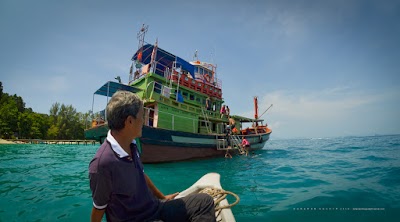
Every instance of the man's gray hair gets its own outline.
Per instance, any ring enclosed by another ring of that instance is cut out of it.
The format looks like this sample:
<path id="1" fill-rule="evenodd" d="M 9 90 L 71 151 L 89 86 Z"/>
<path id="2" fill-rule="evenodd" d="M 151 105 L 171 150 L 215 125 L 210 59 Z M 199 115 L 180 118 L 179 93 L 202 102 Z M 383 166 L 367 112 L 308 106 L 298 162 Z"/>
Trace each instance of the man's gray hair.
<path id="1" fill-rule="evenodd" d="M 139 109 L 143 107 L 143 101 L 135 94 L 131 92 L 127 91 L 117 91 L 112 97 L 107 105 L 106 112 L 107 116 L 108 126 L 111 130 L 119 130 L 123 129 L 125 125 L 125 121 L 128 116 L 132 116 L 136 119 Z M 141 118 L 143 117 L 138 117 Z"/>

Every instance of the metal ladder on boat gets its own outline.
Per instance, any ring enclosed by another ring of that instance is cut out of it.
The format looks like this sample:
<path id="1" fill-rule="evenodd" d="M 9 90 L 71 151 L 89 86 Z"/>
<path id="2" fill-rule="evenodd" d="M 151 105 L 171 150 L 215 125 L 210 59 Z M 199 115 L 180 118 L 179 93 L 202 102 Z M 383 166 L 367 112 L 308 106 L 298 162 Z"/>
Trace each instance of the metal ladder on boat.
<path id="1" fill-rule="evenodd" d="M 230 139 L 232 148 L 237 148 L 239 150 L 240 154 L 246 153 L 245 152 L 241 144 L 241 139 L 236 135 L 229 135 L 231 136 L 227 139 Z"/>
<path id="2" fill-rule="evenodd" d="M 212 133 L 211 128 L 209 124 L 210 123 L 209 120 L 207 113 L 207 112 L 204 108 L 203 106 L 201 109 L 203 116 L 203 117 L 205 121 L 205 123 L 207 130 L 208 133 Z"/>

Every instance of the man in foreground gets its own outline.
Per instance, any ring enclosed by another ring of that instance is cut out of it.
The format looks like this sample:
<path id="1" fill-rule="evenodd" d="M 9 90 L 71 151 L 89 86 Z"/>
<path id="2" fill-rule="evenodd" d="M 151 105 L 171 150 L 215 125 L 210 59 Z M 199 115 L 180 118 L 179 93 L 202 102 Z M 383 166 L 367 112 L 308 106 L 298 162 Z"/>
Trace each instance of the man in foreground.
<path id="1" fill-rule="evenodd" d="M 90 187 L 92 191 L 93 203 L 91 218 L 92 222 L 100 222 L 105 212 L 107 221 L 152 221 L 156 220 L 169 221 L 215 221 L 214 203 L 212 197 L 206 194 L 200 194 L 192 195 L 179 199 L 173 199 L 178 193 L 164 196 L 156 187 L 144 172 L 137 148 L 134 139 L 140 137 L 142 133 L 143 119 L 144 114 L 143 103 L 135 94 L 127 91 L 118 91 L 113 96 L 107 106 L 107 119 L 110 130 L 105 141 L 98 150 L 89 166 Z"/>

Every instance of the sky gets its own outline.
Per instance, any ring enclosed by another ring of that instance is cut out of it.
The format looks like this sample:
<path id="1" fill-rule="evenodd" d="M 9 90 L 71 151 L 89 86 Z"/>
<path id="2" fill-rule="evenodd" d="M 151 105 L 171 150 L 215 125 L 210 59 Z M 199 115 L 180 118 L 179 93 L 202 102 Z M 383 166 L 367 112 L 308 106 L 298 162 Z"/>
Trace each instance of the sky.
<path id="1" fill-rule="evenodd" d="M 91 110 L 94 91 L 106 82 L 120 76 L 123 82 L 127 83 L 132 57 L 138 47 L 137 33 L 143 24 L 150 26 L 144 41 L 154 44 L 157 38 L 159 47 L 191 62 L 196 49 L 200 60 L 217 64 L 217 77 L 222 80 L 223 98 L 233 114 L 254 117 L 253 97 L 258 96 L 260 114 L 273 105 L 262 117 L 272 130 L 271 138 L 323 138 L 400 133 L 400 1 L 388 0 L 308 0 L 298 1 L 240 0 L 202 1 L 180 0 L 158 1 L 154 0 L 138 1 L 71 0 L 67 1 L 35 0 L 0 0 L 0 80 L 3 84 L 5 93 L 21 95 L 27 106 L 40 113 L 49 113 L 51 105 L 57 102 L 75 107 L 80 112 Z M 95 102 L 104 103 L 104 98 L 95 96 Z"/>

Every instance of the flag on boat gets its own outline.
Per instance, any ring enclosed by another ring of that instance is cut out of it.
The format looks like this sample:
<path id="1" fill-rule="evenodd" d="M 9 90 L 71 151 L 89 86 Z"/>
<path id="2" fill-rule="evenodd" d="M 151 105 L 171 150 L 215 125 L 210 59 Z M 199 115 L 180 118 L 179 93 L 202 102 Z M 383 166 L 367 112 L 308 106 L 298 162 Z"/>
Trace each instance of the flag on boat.
<path id="1" fill-rule="evenodd" d="M 142 59 L 142 51 L 140 51 L 137 57 L 137 59 L 140 63 Z"/>

